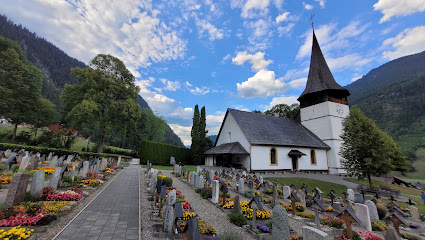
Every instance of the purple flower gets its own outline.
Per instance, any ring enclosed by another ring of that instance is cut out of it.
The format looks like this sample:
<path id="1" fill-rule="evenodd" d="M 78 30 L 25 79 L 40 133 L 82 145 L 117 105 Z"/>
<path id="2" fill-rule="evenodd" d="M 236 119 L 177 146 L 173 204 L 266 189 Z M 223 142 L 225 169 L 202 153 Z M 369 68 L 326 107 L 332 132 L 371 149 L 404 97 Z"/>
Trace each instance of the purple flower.
<path id="1" fill-rule="evenodd" d="M 263 232 L 268 233 L 269 232 L 269 228 L 267 226 L 258 224 L 256 225 L 258 229 L 262 230 Z"/>

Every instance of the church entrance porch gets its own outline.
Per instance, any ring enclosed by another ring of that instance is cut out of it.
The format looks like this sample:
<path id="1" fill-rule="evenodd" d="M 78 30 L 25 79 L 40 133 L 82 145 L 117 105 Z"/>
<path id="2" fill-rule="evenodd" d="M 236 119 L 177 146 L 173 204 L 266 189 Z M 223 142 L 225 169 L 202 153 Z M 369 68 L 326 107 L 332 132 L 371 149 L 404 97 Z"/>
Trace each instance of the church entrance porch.
<path id="1" fill-rule="evenodd" d="M 292 156 L 292 169 L 293 171 L 297 171 L 298 169 L 297 163 L 298 161 L 298 157 L 294 156 Z"/>
<path id="2" fill-rule="evenodd" d="M 228 143 L 220 145 L 210 149 L 204 153 L 206 156 L 205 165 L 212 166 L 216 166 L 230 168 L 243 169 L 248 170 L 250 169 L 249 162 L 249 154 L 242 145 L 238 142 L 234 142 L 232 143 Z"/>
<path id="3" fill-rule="evenodd" d="M 288 154 L 289 158 L 290 156 L 292 160 L 292 171 L 298 171 L 298 159 L 302 156 L 304 156 L 307 155 L 303 153 L 298 150 L 291 150 Z"/>

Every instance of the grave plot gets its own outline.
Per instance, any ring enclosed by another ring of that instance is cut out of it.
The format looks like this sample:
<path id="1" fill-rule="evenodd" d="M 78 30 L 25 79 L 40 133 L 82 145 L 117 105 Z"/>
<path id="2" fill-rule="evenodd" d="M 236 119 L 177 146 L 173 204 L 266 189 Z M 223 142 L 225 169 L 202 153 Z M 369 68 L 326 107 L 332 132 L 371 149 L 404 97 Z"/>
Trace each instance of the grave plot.
<path id="1" fill-rule="evenodd" d="M 41 237 L 53 222 L 70 213 L 84 196 L 90 196 L 90 193 L 106 181 L 117 172 L 117 161 L 110 159 L 104 159 L 100 160 L 94 159 L 87 161 L 78 157 L 71 156 L 56 156 L 52 153 L 47 156 L 42 156 L 22 150 L 16 153 L 12 151 L 8 152 L 9 156 L 3 155 L 0 164 L 0 174 L 2 177 L 1 190 L 6 196 L 3 203 L 5 208 L 0 209 L 0 239 L 6 238 L 18 232 L 22 233 L 22 240 L 35 234 Z"/>
<path id="2" fill-rule="evenodd" d="M 146 194 L 150 200 L 149 204 L 151 209 L 149 215 L 149 224 L 153 234 L 149 237 L 156 238 L 194 239 L 214 237 L 216 233 L 215 227 L 198 216 L 198 215 L 192 208 L 190 204 L 180 190 L 173 187 L 173 183 L 172 179 L 163 175 L 161 171 L 155 170 L 149 163 L 146 175 L 146 185 L 148 190 Z"/>
<path id="3" fill-rule="evenodd" d="M 329 193 L 325 193 L 315 186 L 311 191 L 307 185 L 301 183 L 299 190 L 294 184 L 287 186 L 265 180 L 252 174 L 224 170 L 214 171 L 199 168 L 197 172 L 187 172 L 179 165 L 174 166 L 174 175 L 193 188 L 200 194 L 200 198 L 210 199 L 210 203 L 223 211 L 228 215 L 231 222 L 238 226 L 242 226 L 256 238 L 274 238 L 275 229 L 280 227 L 274 225 L 275 209 L 282 215 L 286 214 L 291 222 L 301 226 L 296 229 L 288 228 L 289 239 L 326 239 L 333 237 L 340 239 L 384 239 L 384 235 L 394 230 L 398 236 L 408 239 L 420 239 L 421 234 L 424 234 L 424 225 L 420 220 L 417 208 L 412 205 L 408 209 L 404 209 L 395 202 L 387 204 L 380 200 L 380 196 L 375 196 L 374 201 L 366 200 L 370 196 L 366 196 L 362 193 L 355 193 L 351 188 L 344 192 L 339 192 L 334 189 L 330 189 Z"/>

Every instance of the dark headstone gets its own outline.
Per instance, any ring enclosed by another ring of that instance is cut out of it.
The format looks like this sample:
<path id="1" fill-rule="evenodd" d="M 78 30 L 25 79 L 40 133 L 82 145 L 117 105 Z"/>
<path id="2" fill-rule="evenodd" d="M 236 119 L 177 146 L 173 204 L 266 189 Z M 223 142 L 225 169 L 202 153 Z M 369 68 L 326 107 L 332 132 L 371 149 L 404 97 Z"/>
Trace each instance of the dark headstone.
<path id="1" fill-rule="evenodd" d="M 183 211 L 181 203 L 179 202 L 180 203 L 175 203 L 175 218 L 181 218 L 179 219 L 183 218 Z"/>
<path id="2" fill-rule="evenodd" d="M 160 194 L 162 184 L 161 180 L 157 180 L 156 189 L 158 194 L 159 192 Z"/>
<path id="3" fill-rule="evenodd" d="M 198 223 L 198 221 L 196 217 L 195 217 L 188 219 L 189 240 L 200 240 L 200 233 Z"/>
<path id="4" fill-rule="evenodd" d="M 263 206 L 261 202 L 258 198 L 259 197 L 254 197 L 249 203 L 248 205 L 250 205 L 254 203 L 255 203 L 255 206 L 256 204 L 258 210 L 262 211 L 264 210 Z"/>
<path id="5" fill-rule="evenodd" d="M 77 169 L 81 169 L 83 166 L 83 161 L 80 161 L 78 165 Z"/>
<path id="6" fill-rule="evenodd" d="M 355 197 L 355 202 L 358 203 L 364 204 L 364 199 L 362 194 L 360 194 L 356 193 L 354 197 Z"/>
<path id="7" fill-rule="evenodd" d="M 161 187 L 160 194 L 160 199 L 162 199 L 166 197 L 166 185 L 162 185 Z"/>
<path id="8" fill-rule="evenodd" d="M 15 174 L 14 174 L 12 178 L 12 181 L 8 190 L 5 206 L 8 207 L 18 205 L 24 200 L 27 188 L 30 175 L 20 172 Z"/>

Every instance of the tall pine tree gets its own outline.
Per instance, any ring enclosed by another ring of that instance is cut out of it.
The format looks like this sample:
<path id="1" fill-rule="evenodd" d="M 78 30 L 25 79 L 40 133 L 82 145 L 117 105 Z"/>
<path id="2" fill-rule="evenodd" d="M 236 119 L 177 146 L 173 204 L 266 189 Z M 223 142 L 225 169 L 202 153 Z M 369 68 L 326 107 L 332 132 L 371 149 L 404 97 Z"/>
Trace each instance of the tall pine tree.
<path id="1" fill-rule="evenodd" d="M 194 113 L 193 118 L 193 123 L 191 133 L 192 142 L 191 146 L 192 158 L 194 164 L 197 164 L 199 161 L 200 163 L 201 155 L 199 155 L 200 146 L 198 145 L 200 144 L 199 137 L 199 132 L 200 126 L 199 122 L 200 116 L 198 105 L 195 105 Z"/>
<path id="2" fill-rule="evenodd" d="M 206 152 L 206 133 L 209 131 L 206 131 L 206 118 L 205 105 L 201 110 L 201 115 L 199 120 L 199 124 L 200 128 L 199 131 L 200 149 L 202 155 L 205 150 Z"/>

